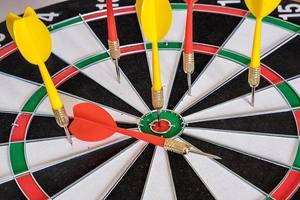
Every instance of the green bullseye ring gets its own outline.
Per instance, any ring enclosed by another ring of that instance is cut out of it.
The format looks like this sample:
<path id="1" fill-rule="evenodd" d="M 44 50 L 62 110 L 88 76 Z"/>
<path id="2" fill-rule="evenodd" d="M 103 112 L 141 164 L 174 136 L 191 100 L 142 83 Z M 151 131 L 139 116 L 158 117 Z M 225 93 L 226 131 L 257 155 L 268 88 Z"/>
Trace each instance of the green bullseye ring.
<path id="1" fill-rule="evenodd" d="M 170 126 L 167 131 L 166 131 L 162 133 L 154 132 L 152 127 L 151 127 L 157 120 L 157 111 L 155 110 L 142 116 L 138 124 L 138 127 L 140 131 L 146 133 L 166 138 L 175 138 L 179 136 L 182 132 L 185 126 L 185 123 L 182 117 L 178 114 L 170 110 L 161 110 L 160 119 L 164 121 L 167 121 Z"/>

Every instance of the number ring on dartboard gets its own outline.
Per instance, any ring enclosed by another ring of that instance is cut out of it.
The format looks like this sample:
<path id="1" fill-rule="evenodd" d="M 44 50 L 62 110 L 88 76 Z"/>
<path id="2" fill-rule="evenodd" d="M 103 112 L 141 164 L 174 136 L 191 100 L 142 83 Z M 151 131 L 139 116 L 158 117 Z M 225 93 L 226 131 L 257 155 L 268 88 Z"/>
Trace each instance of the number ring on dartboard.
<path id="1" fill-rule="evenodd" d="M 73 146 L 69 145 L 62 131 L 54 122 L 44 86 L 30 74 L 28 79 L 19 71 L 12 72 L 5 68 L 18 53 L 14 43 L 9 43 L 0 49 L 0 78 L 2 85 L 0 92 L 8 98 L 0 98 L 1 114 L 4 129 L 9 130 L 7 141 L 0 145 L 1 165 L 0 180 L 0 200 L 3 193 L 7 199 L 21 198 L 38 199 L 97 199 L 102 198 L 115 199 L 122 195 L 126 199 L 154 198 L 161 199 L 288 199 L 295 193 L 299 185 L 300 175 L 300 155 L 298 147 L 298 136 L 300 123 L 299 72 L 296 67 L 297 56 L 288 56 L 296 52 L 300 45 L 299 26 L 273 17 L 268 17 L 264 22 L 265 31 L 270 34 L 268 43 L 263 36 L 262 55 L 262 83 L 257 92 L 256 104 L 254 108 L 249 104 L 249 89 L 246 78 L 251 46 L 250 31 L 254 21 L 247 11 L 235 8 L 198 4 L 194 6 L 196 20 L 203 21 L 208 17 L 215 22 L 215 27 L 219 28 L 228 23 L 223 31 L 224 37 L 218 41 L 205 36 L 204 42 L 196 35 L 193 47 L 196 59 L 196 69 L 193 80 L 192 95 L 188 96 L 185 82 L 185 75 L 182 71 L 181 57 L 186 6 L 184 4 L 172 3 L 173 14 L 177 22 L 172 24 L 171 31 L 159 45 L 166 106 L 162 111 L 162 118 L 167 120 L 167 133 L 157 135 L 187 141 L 201 150 L 220 156 L 222 160 L 215 161 L 202 156 L 192 155 L 180 156 L 127 137 L 117 133 L 104 141 L 93 143 L 82 142 L 74 138 Z M 151 118 L 150 122 L 146 123 L 149 129 L 154 120 L 155 111 L 150 111 L 151 105 L 150 99 L 151 79 L 149 71 L 151 60 L 151 46 L 145 39 L 139 42 L 134 39 L 126 38 L 127 31 L 120 30 L 121 54 L 120 65 L 122 70 L 121 85 L 117 82 L 113 64 L 106 48 L 106 40 L 96 35 L 102 31 L 94 27 L 107 16 L 104 10 L 80 15 L 49 26 L 52 36 L 54 50 L 49 66 L 56 63 L 55 59 L 61 59 L 65 67 L 58 69 L 52 69 L 52 76 L 66 107 L 68 114 L 72 120 L 72 105 L 86 101 L 99 103 L 114 117 L 120 126 L 142 130 L 143 119 Z M 135 6 L 127 6 L 114 9 L 118 18 L 136 23 Z M 169 118 L 163 116 L 164 112 L 175 117 L 177 125 Z M 279 60 L 280 55 L 284 55 L 286 59 Z M 176 127 L 176 133 L 168 135 Z M 123 38 L 128 39 L 127 43 L 122 43 Z M 207 30 L 211 36 L 214 30 Z M 221 21 L 218 26 L 217 17 Z"/>

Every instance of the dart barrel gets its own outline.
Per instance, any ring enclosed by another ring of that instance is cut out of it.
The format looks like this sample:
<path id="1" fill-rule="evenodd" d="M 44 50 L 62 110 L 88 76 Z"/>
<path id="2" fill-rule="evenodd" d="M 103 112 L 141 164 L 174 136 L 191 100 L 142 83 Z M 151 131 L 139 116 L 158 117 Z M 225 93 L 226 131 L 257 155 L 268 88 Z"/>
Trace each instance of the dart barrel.
<path id="1" fill-rule="evenodd" d="M 155 110 L 156 109 L 162 109 L 164 105 L 163 89 L 162 89 L 158 91 L 156 91 L 152 89 L 152 104 Z"/>
<path id="2" fill-rule="evenodd" d="M 113 41 L 108 40 L 108 44 L 110 53 L 112 59 L 116 59 L 115 60 L 120 58 L 120 47 L 119 40 Z"/>
<path id="3" fill-rule="evenodd" d="M 182 142 L 167 138 L 165 141 L 164 146 L 165 149 L 172 152 L 179 154 L 184 155 L 189 153 L 190 147 L 188 144 Z"/>
<path id="4" fill-rule="evenodd" d="M 191 53 L 183 53 L 183 68 L 185 73 L 188 74 L 192 74 L 194 71 L 194 67 L 195 69 L 194 64 L 195 66 L 194 61 L 194 54 L 193 52 Z"/>
<path id="5" fill-rule="evenodd" d="M 260 81 L 261 68 L 260 67 L 256 68 L 249 67 L 248 82 L 250 86 L 250 87 L 255 88 L 259 85 Z"/>
<path id="6" fill-rule="evenodd" d="M 66 111 L 64 107 L 61 108 L 56 110 L 53 109 L 53 111 L 56 121 L 59 126 L 63 128 L 67 127 L 69 123 L 69 119 L 67 115 Z"/>

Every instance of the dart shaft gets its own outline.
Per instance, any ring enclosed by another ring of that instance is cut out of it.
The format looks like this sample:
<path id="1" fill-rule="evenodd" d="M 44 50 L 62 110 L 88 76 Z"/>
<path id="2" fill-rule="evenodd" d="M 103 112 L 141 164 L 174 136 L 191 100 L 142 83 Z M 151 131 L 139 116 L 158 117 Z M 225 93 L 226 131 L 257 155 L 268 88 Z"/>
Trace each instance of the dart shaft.
<path id="1" fill-rule="evenodd" d="M 261 40 L 261 36 L 262 24 L 262 20 L 261 18 L 257 18 L 256 21 L 254 36 L 253 43 L 252 54 L 250 66 L 252 68 L 256 68 L 260 67 L 260 58 Z"/>
<path id="2" fill-rule="evenodd" d="M 108 37 L 110 41 L 117 41 L 118 39 L 117 31 L 116 26 L 114 15 L 113 11 L 112 0 L 106 0 L 107 12 L 107 19 L 108 33 Z"/>
<path id="3" fill-rule="evenodd" d="M 153 42 L 152 45 L 152 65 L 153 81 L 153 85 L 152 89 L 155 91 L 159 91 L 162 90 L 161 76 L 160 71 L 160 63 L 159 59 L 158 44 L 157 42 Z"/>
<path id="4" fill-rule="evenodd" d="M 44 83 L 45 87 L 47 91 L 50 102 L 53 110 L 58 110 L 62 108 L 63 107 L 63 103 L 62 102 L 55 86 L 45 65 L 43 62 L 38 65 L 39 66 L 39 70 Z"/>
<path id="5" fill-rule="evenodd" d="M 140 132 L 132 130 L 129 130 L 117 127 L 111 127 L 103 125 L 104 126 L 100 125 L 101 126 L 104 128 L 107 128 L 128 136 L 133 137 L 137 139 L 142 140 L 146 142 L 148 142 L 154 145 L 157 145 L 163 147 L 165 142 L 165 138 L 163 138 L 153 135 L 147 134 Z"/>
<path id="6" fill-rule="evenodd" d="M 186 23 L 185 32 L 184 50 L 184 54 L 185 53 L 187 54 L 192 53 L 193 49 L 192 42 L 193 44 L 193 5 L 192 3 L 188 3 L 187 6 L 188 6 L 187 13 Z"/>

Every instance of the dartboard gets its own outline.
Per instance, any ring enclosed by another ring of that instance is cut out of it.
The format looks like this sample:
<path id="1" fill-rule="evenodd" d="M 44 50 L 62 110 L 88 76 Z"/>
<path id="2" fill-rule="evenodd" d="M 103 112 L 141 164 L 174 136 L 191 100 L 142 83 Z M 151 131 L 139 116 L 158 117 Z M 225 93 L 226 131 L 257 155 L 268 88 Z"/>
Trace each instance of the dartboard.
<path id="1" fill-rule="evenodd" d="M 288 199 L 299 199 L 300 167 L 299 137 L 300 119 L 300 4 L 295 1 L 283 1 L 273 13 L 264 19 L 262 33 L 262 81 L 256 93 L 255 107 L 250 105 L 251 96 L 247 78 L 247 71 L 250 60 L 255 19 L 248 11 L 242 0 L 201 0 L 194 5 L 194 33 L 195 70 L 192 76 L 191 96 L 187 91 L 186 75 L 181 67 L 187 5 L 182 1 L 171 1 L 173 20 L 169 33 L 158 43 L 165 105 L 160 114 L 171 127 L 163 136 L 187 142 L 203 151 L 219 156 L 221 161 L 195 154 L 179 155 L 139 140 L 117 133 L 107 139 L 97 142 L 86 142 L 73 138 L 73 145 L 69 144 L 63 129 L 56 124 L 45 88 L 37 67 L 28 63 L 21 55 L 9 35 L 4 21 L 0 26 L 0 199 L 131 199 L 223 199 L 227 200 Z M 121 70 L 120 84 L 116 79 L 115 66 L 109 55 L 105 0 L 73 0 L 52 5 L 36 10 L 40 18 L 48 27 L 52 41 L 52 53 L 46 64 L 72 122 L 73 116 L 72 106 L 84 102 L 90 102 L 101 106 L 113 116 L 119 127 L 147 132 L 151 132 L 149 124 L 153 121 L 153 108 L 151 104 L 151 44 L 144 36 L 138 21 L 133 0 L 112 1 L 121 48 L 121 56 L 119 63 Z"/>

